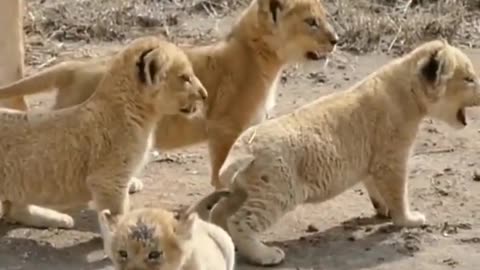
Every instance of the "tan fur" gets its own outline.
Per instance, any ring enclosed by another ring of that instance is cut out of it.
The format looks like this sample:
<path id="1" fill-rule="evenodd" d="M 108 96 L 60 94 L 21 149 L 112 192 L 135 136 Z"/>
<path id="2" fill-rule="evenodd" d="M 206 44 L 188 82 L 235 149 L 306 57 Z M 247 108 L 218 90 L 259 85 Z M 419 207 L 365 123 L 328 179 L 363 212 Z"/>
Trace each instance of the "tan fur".
<path id="1" fill-rule="evenodd" d="M 465 127 L 465 107 L 480 105 L 480 80 L 475 73 L 471 61 L 458 49 L 442 41 L 432 41 L 422 45 L 406 55 L 387 64 L 348 90 L 325 96 L 290 113 L 247 129 L 235 143 L 220 173 L 220 180 L 227 182 L 233 181 L 231 190 L 232 195 L 222 200 L 211 210 L 211 221 L 227 229 L 240 253 L 255 264 L 272 265 L 280 263 L 284 258 L 284 253 L 279 247 L 269 247 L 260 242 L 258 234 L 269 228 L 282 216 L 300 204 L 321 202 L 331 199 L 359 182 L 366 184 L 369 194 L 378 206 L 381 214 L 389 214 L 397 226 L 418 226 L 425 223 L 425 217 L 422 213 L 410 210 L 407 192 L 407 166 L 408 158 L 422 119 L 426 117 L 433 117 L 441 120 L 456 128 Z"/>
<path id="2" fill-rule="evenodd" d="M 321 58 L 334 50 L 338 38 L 328 22 L 324 8 L 320 0 L 253 0 L 237 21 L 228 35 L 222 40 L 211 45 L 196 47 L 183 47 L 192 63 L 195 72 L 209 92 L 207 111 L 207 120 L 198 118 L 189 119 L 179 116 L 169 116 L 161 119 L 156 136 L 156 147 L 161 150 L 168 150 L 208 141 L 211 164 L 211 184 L 217 188 L 221 187 L 218 177 L 218 172 L 232 144 L 240 133 L 249 126 L 264 120 L 268 111 L 272 109 L 275 103 L 277 81 L 282 71 L 288 64 L 314 58 Z M 95 76 L 90 73 L 102 72 L 102 67 L 91 61 L 84 65 L 74 62 L 66 62 L 63 67 L 54 67 L 0 89 L 0 98 L 12 97 L 12 95 L 29 94 L 45 90 L 45 86 L 59 88 L 55 108 L 61 108 L 82 102 L 93 92 L 94 87 L 87 87 L 94 84 L 102 76 Z M 63 78 L 65 73 L 71 73 L 70 77 Z"/>
<path id="3" fill-rule="evenodd" d="M 176 218 L 172 213 L 160 208 L 143 208 L 134 210 L 122 216 L 111 215 L 108 209 L 99 212 L 99 221 L 104 242 L 104 248 L 107 255 L 113 262 L 116 270 L 132 270 L 136 269 L 149 270 L 233 270 L 235 263 L 235 252 L 232 240 L 228 234 L 221 228 L 213 224 L 198 218 L 197 210 L 204 211 L 209 205 L 214 204 L 221 198 L 229 195 L 228 191 L 216 191 L 190 207 Z M 154 253 L 161 254 L 157 258 L 151 259 Z"/>
<path id="4" fill-rule="evenodd" d="M 23 77 L 24 69 L 24 52 L 23 29 L 23 0 L 10 0 L 0 2 L 0 33 L 2 33 L 2 37 L 0 41 L 0 86 L 2 86 L 20 79 Z M 4 100 L 0 100 L 0 106 L 10 108 L 21 110 L 27 110 L 27 104 L 22 96 L 16 96 Z"/>
<path id="5" fill-rule="evenodd" d="M 75 106 L 57 111 L 41 113 L 27 113 L 5 109 L 0 111 L 0 199 L 4 204 L 6 218 L 11 220 L 38 227 L 73 227 L 73 219 L 69 216 L 51 209 L 65 209 L 70 207 L 85 206 L 91 199 L 96 209 L 108 209 L 115 214 L 122 213 L 128 210 L 128 197 L 127 186 L 133 174 L 140 170 L 146 161 L 147 154 L 153 143 L 153 136 L 156 123 L 163 115 L 180 114 L 190 115 L 194 107 L 200 107 L 207 96 L 207 92 L 194 74 L 191 64 L 186 56 L 179 48 L 172 44 L 153 37 L 145 37 L 134 41 L 114 57 L 109 68 L 98 85 L 96 92 L 85 102 Z"/>

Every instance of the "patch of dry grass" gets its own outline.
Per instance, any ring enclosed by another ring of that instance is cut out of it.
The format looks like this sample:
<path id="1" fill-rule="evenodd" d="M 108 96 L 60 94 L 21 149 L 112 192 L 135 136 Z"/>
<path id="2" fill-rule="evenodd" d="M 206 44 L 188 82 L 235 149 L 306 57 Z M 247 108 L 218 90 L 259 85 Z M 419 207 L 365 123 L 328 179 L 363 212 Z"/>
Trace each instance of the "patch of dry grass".
<path id="1" fill-rule="evenodd" d="M 474 47 L 479 46 L 480 40 L 480 23 L 477 19 L 480 14 L 480 0 L 324 0 L 327 6 L 335 26 L 341 38 L 341 48 L 352 52 L 363 53 L 379 50 L 389 52 L 400 53 L 410 49 L 420 42 L 436 38 L 443 37 L 453 43 Z M 196 23 L 188 17 L 192 15 L 217 18 L 227 15 L 231 12 L 248 4 L 250 0 L 98 0 L 55 0 L 51 1 L 28 1 L 28 12 L 26 16 L 25 29 L 28 35 L 40 36 L 45 40 L 68 41 L 108 41 L 120 41 L 132 35 L 133 32 L 144 33 L 152 32 L 169 34 L 168 28 L 187 21 L 191 24 Z"/>
<path id="2" fill-rule="evenodd" d="M 474 47 L 479 45 L 480 28 L 476 19 L 479 15 L 480 1 L 466 0 L 431 0 L 403 1 L 381 0 L 329 0 L 328 5 L 336 27 L 341 37 L 341 47 L 347 50 L 362 53 L 377 50 L 396 53 L 401 53 L 412 48 L 421 42 L 438 38 L 444 38 L 450 42 Z"/>
<path id="3" fill-rule="evenodd" d="M 38 34 L 49 39 L 53 39 L 61 41 L 77 41 L 82 40 L 87 42 L 91 40 L 112 41 L 123 40 L 128 32 L 135 28 L 151 28 L 168 26 L 177 23 L 175 16 L 174 16 L 176 9 L 175 5 L 166 5 L 159 0 L 146 0 L 142 1 L 130 0 L 80 0 L 76 1 L 59 1 L 39 3 L 37 2 L 28 2 L 28 11 L 25 18 L 25 24 L 24 28 L 27 34 Z"/>

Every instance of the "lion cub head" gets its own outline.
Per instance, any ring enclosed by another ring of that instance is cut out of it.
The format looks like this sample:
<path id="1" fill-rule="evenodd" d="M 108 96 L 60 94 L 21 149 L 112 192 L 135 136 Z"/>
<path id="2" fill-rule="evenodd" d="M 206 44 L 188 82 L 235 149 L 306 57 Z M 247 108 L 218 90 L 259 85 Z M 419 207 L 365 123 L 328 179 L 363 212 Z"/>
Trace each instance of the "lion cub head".
<path id="1" fill-rule="evenodd" d="M 462 128 L 466 126 L 467 122 L 465 112 L 466 107 L 480 105 L 480 77 L 475 73 L 473 64 L 467 56 L 459 49 L 450 45 L 445 40 L 436 40 L 424 44 L 415 49 L 412 55 L 415 59 L 417 66 L 416 71 L 419 79 L 418 84 L 422 90 L 419 94 L 421 102 L 425 108 L 430 117 L 443 121 L 453 128 Z"/>
<path id="2" fill-rule="evenodd" d="M 159 270 L 180 269 L 190 255 L 192 251 L 191 243 L 192 235 L 198 216 L 195 212 L 176 220 L 173 213 L 159 208 L 139 208 L 131 211 L 127 214 L 120 217 L 115 217 L 110 214 L 109 210 L 104 210 L 99 213 L 99 220 L 104 240 L 104 247 L 107 254 L 115 266 L 116 270 Z"/>
<path id="3" fill-rule="evenodd" d="M 339 38 L 327 18 L 327 13 L 320 0 L 253 0 L 250 7 L 253 8 L 256 3 L 258 8 L 257 12 L 258 28 L 256 31 L 260 30 L 264 40 L 275 49 L 277 54 L 283 61 L 294 62 L 304 60 L 318 60 L 323 58 L 334 50 Z"/>
<path id="4" fill-rule="evenodd" d="M 192 205 L 178 212 L 176 216 L 171 212 L 158 208 L 140 208 L 129 212 L 121 216 L 113 216 L 108 209 L 101 210 L 98 215 L 101 232 L 103 239 L 105 252 L 113 262 L 117 270 L 177 270 L 187 261 L 195 248 L 193 239 L 197 227 L 200 218 L 208 220 L 210 209 L 221 199 L 231 194 L 229 190 L 218 190 L 211 193 Z"/>
<path id="5" fill-rule="evenodd" d="M 207 91 L 194 73 L 191 63 L 184 52 L 174 44 L 153 36 L 139 38 L 133 41 L 122 51 L 117 54 L 111 63 L 109 70 L 97 88 L 101 91 L 112 91 L 108 89 L 120 89 L 122 96 L 127 96 L 130 101 L 137 101 L 139 108 L 148 105 L 154 110 L 164 114 L 181 114 L 189 116 L 193 114 L 202 107 L 207 97 Z"/>
<path id="6" fill-rule="evenodd" d="M 162 89 L 157 97 L 163 112 L 167 114 L 180 114 L 190 115 L 196 112 L 207 98 L 207 92 L 203 85 L 193 72 L 193 68 L 189 60 L 184 52 L 172 43 L 165 43 L 163 46 L 150 50 L 145 51 L 137 64 L 141 73 L 140 77 L 148 84 L 154 85 L 159 83 L 163 85 Z"/>

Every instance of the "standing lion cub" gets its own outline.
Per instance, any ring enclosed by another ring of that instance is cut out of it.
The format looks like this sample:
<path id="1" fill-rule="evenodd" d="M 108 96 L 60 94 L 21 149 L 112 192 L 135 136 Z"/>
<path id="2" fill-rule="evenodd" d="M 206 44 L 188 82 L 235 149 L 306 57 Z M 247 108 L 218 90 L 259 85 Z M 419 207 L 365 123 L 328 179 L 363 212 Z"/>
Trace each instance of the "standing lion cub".
<path id="1" fill-rule="evenodd" d="M 433 41 L 424 44 L 402 57 L 391 62 L 347 90 L 323 97 L 290 113 L 250 128 L 243 133 L 235 143 L 220 173 L 220 180 L 228 183 L 233 180 L 231 187 L 232 194 L 213 207 L 210 218 L 213 222 L 222 226 L 228 231 L 240 253 L 256 264 L 271 265 L 280 263 L 284 258 L 284 252 L 280 248 L 267 246 L 258 239 L 258 234 L 272 226 L 280 217 L 300 204 L 321 202 L 331 199 L 359 182 L 364 183 L 380 214 L 388 214 L 397 226 L 419 226 L 427 221 L 422 213 L 410 210 L 407 191 L 407 167 L 408 157 L 422 120 L 426 117 L 433 117 L 441 120 L 456 128 L 463 128 L 466 124 L 465 107 L 480 105 L 480 82 L 470 61 L 465 54 L 445 41 Z"/>
<path id="2" fill-rule="evenodd" d="M 108 208 L 99 213 L 99 221 L 106 254 L 113 262 L 116 270 L 145 270 L 149 269 L 162 270 L 233 270 L 235 263 L 235 254 L 234 245 L 229 235 L 220 227 L 199 218 L 205 215 L 205 209 L 214 204 L 221 198 L 229 195 L 229 191 L 215 191 L 198 202 L 176 217 L 172 213 L 161 208 L 142 208 L 133 210 L 122 216 L 112 216 Z"/>
<path id="3" fill-rule="evenodd" d="M 159 122 L 155 137 L 155 148 L 165 151 L 181 148 L 208 141 L 208 149 L 210 157 L 211 185 L 217 188 L 222 187 L 218 179 L 218 173 L 233 143 L 242 131 L 253 124 L 263 121 L 268 113 L 275 105 L 277 84 L 282 72 L 289 64 L 323 59 L 336 48 L 338 37 L 330 23 L 321 0 L 251 0 L 250 4 L 241 14 L 225 37 L 215 43 L 199 46 L 182 46 L 193 66 L 195 72 L 209 93 L 206 109 L 206 118 L 187 118 L 176 115 L 166 116 Z M 4 86 L 0 87 L 0 99 L 36 93 L 54 88 L 58 89 L 55 108 L 63 108 L 81 103 L 91 95 L 105 70 L 108 62 L 108 56 L 100 59 L 92 59 L 85 61 L 66 61 L 25 78 Z"/>
<path id="4" fill-rule="evenodd" d="M 85 205 L 91 200 L 98 209 L 108 209 L 114 214 L 120 214 L 128 210 L 128 184 L 132 176 L 143 167 L 153 142 L 153 133 L 157 122 L 164 115 L 180 114 L 189 116 L 207 99 L 207 92 L 194 74 L 191 64 L 185 54 L 173 44 L 153 37 L 144 37 L 134 41 L 115 56 L 92 97 L 78 105 L 57 111 L 41 113 L 26 113 L 4 109 L 0 111 L 0 200 L 3 205 L 3 216 L 7 219 L 33 226 L 44 227 L 73 227 L 73 218 L 56 210 Z"/>

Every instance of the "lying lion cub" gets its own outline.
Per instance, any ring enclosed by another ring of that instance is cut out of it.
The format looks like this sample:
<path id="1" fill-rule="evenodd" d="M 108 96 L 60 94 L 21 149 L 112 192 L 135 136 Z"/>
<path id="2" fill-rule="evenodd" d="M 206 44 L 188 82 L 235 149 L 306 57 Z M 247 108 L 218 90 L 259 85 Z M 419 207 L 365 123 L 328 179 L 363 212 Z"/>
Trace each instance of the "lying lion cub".
<path id="1" fill-rule="evenodd" d="M 232 144 L 241 132 L 251 125 L 264 120 L 268 112 L 274 107 L 277 82 L 283 70 L 289 63 L 322 59 L 334 50 L 338 37 L 328 21 L 326 12 L 320 0 L 252 0 L 250 5 L 242 14 L 225 38 L 211 45 L 183 47 L 194 68 L 196 74 L 209 92 L 206 118 L 195 118 L 187 119 L 181 116 L 170 116 L 162 118 L 157 129 L 155 147 L 165 151 L 208 141 L 211 166 L 211 184 L 218 189 L 222 186 L 218 179 L 218 172 L 224 161 Z M 51 88 L 59 88 L 55 108 L 63 108 L 83 102 L 91 95 L 106 68 L 107 58 L 84 61 L 70 61 L 51 67 L 36 74 L 0 88 L 0 98 L 31 94 Z"/>
<path id="2" fill-rule="evenodd" d="M 397 226 L 418 226 L 425 223 L 425 217 L 422 213 L 410 210 L 407 193 L 407 161 L 422 119 L 426 117 L 437 118 L 458 129 L 466 126 L 465 107 L 480 105 L 480 83 L 471 62 L 463 52 L 444 41 L 432 41 L 422 45 L 406 55 L 386 65 L 346 91 L 335 93 L 321 98 L 290 113 L 248 129 L 236 141 L 220 173 L 220 179 L 228 183 L 233 179 L 231 196 L 221 200 L 211 211 L 211 221 L 227 229 L 240 253 L 256 264 L 271 265 L 280 263 L 284 258 L 284 253 L 279 247 L 267 247 L 256 236 L 268 228 L 287 212 L 293 210 L 298 204 L 320 202 L 333 198 L 360 181 L 365 184 L 372 199 L 380 206 L 382 214 L 388 213 Z"/>
<path id="3" fill-rule="evenodd" d="M 119 218 L 111 215 L 108 209 L 99 212 L 99 221 L 104 241 L 105 252 L 113 262 L 117 270 L 137 270 L 142 269 L 173 270 L 233 270 L 235 263 L 235 254 L 234 245 L 231 238 L 222 228 L 198 218 L 203 213 L 196 213 L 197 210 L 204 211 L 207 206 L 215 204 L 220 198 L 229 195 L 229 191 L 216 191 L 188 209 L 177 218 L 170 212 L 160 208 L 144 208 L 133 210 Z"/>
<path id="4" fill-rule="evenodd" d="M 82 104 L 58 111 L 42 113 L 27 113 L 5 109 L 0 111 L 0 200 L 3 204 L 3 214 L 7 219 L 33 226 L 44 227 L 62 227 L 71 228 L 74 223 L 70 216 L 50 209 L 60 210 L 71 207 L 84 206 L 91 200 L 98 209 L 108 209 L 116 215 L 128 211 L 128 184 L 132 175 L 142 168 L 152 143 L 155 124 L 163 115 L 182 114 L 190 115 L 193 107 L 200 106 L 207 97 L 207 92 L 194 74 L 191 64 L 185 54 L 173 44 L 151 37 L 144 37 L 134 41 L 114 57 L 109 68 L 91 98 Z"/>

